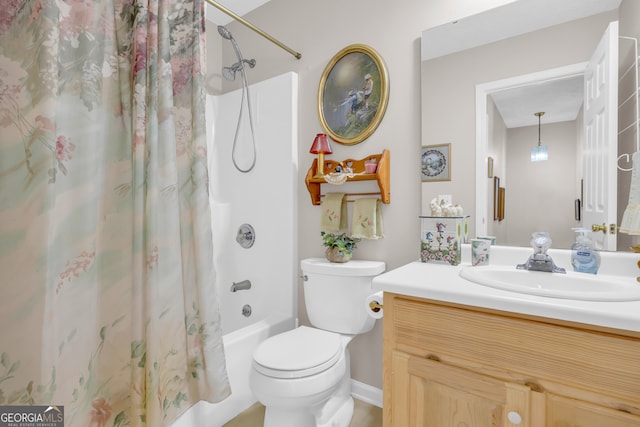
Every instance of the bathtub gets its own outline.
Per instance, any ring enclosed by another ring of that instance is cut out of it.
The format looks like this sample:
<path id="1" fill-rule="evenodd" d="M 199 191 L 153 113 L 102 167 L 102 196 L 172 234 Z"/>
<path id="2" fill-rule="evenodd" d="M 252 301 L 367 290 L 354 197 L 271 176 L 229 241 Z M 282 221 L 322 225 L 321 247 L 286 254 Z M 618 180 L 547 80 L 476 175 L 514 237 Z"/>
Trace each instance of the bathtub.
<path id="1" fill-rule="evenodd" d="M 232 392 L 231 396 L 219 403 L 199 402 L 176 421 L 172 427 L 219 427 L 256 402 L 249 387 L 249 374 L 252 367 L 252 355 L 258 344 L 270 336 L 297 327 L 297 287 L 299 271 L 297 256 L 297 75 L 293 73 L 287 73 L 250 86 L 256 143 L 257 159 L 254 169 L 247 173 L 240 173 L 233 165 L 231 156 L 242 91 L 238 90 L 218 96 L 207 96 L 207 138 L 210 178 L 210 195 L 214 263 L 228 375 Z M 248 130 L 248 115 L 244 112 L 236 160 L 241 164 L 251 164 L 251 136 Z M 236 241 L 237 234 L 244 224 L 250 224 L 254 230 L 255 240 L 252 246 L 245 248 Z M 243 283 L 242 290 L 233 291 L 234 284 Z"/>
<path id="2" fill-rule="evenodd" d="M 256 402 L 255 398 L 251 392 L 249 385 L 249 374 L 251 367 L 253 351 L 259 343 L 270 336 L 296 327 L 295 319 L 289 316 L 281 314 L 273 314 L 262 320 L 238 330 L 224 336 L 224 343 L 227 362 L 227 370 L 232 390 L 232 395 L 226 399 L 218 403 L 199 402 L 191 408 L 172 425 L 172 427 L 220 427 Z"/>

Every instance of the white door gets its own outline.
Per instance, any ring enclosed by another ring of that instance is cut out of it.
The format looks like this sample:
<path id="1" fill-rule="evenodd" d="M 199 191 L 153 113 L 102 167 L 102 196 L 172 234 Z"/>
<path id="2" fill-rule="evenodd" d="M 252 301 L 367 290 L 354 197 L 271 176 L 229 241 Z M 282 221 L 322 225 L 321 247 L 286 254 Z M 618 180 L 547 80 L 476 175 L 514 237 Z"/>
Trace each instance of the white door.
<path id="1" fill-rule="evenodd" d="M 591 229 L 593 225 L 604 228 L 604 231 L 591 232 L 591 236 L 598 249 L 616 251 L 617 193 L 617 110 L 618 88 L 618 21 L 611 22 L 586 68 L 584 83 L 584 121 L 583 172 L 584 176 L 583 227 Z"/>

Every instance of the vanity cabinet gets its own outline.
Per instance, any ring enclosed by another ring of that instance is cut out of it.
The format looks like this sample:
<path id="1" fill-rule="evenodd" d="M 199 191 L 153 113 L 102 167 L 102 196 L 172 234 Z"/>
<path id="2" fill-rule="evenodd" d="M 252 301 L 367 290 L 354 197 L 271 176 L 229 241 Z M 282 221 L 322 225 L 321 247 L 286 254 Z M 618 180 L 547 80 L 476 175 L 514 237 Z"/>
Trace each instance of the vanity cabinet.
<path id="1" fill-rule="evenodd" d="M 548 319 L 384 293 L 384 427 L 420 426 L 425 427 L 467 426 L 472 427 L 520 426 L 527 427 L 640 427 L 640 334 Z"/>

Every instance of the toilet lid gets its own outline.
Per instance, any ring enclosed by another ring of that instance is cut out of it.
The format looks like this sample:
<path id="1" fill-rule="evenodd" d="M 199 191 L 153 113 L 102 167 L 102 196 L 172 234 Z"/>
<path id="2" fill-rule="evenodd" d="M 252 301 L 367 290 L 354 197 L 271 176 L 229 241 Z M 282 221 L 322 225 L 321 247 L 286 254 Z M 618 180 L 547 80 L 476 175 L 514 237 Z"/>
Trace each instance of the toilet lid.
<path id="1" fill-rule="evenodd" d="M 279 378 L 300 378 L 321 372 L 332 366 L 338 361 L 342 354 L 341 336 L 335 333 L 304 326 L 301 326 L 295 329 L 270 337 L 258 346 L 253 357 L 256 370 L 267 376 Z"/>

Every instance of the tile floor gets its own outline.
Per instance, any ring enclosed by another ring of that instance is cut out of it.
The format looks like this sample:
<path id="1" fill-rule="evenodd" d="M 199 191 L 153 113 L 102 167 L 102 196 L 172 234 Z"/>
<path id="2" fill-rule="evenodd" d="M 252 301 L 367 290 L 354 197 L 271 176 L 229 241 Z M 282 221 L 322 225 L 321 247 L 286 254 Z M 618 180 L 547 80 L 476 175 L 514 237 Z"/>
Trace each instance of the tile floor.
<path id="1" fill-rule="evenodd" d="M 354 414 L 349 427 L 382 427 L 382 409 L 376 406 L 365 403 L 356 399 Z M 224 427 L 260 427 L 263 425 L 264 413 L 264 406 L 258 403 L 256 403 L 248 409 L 229 422 L 224 425 Z"/>

